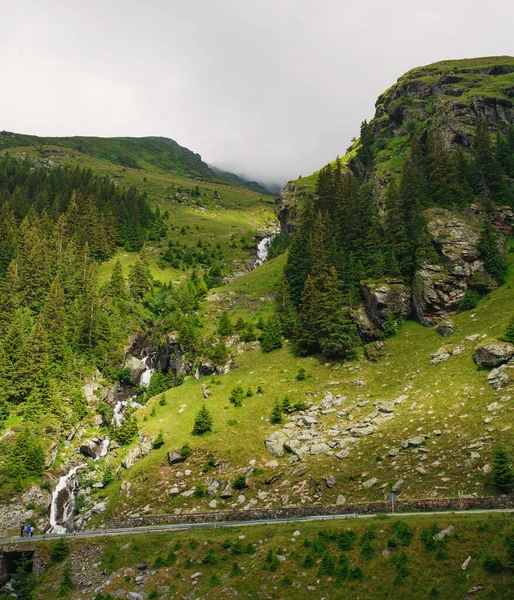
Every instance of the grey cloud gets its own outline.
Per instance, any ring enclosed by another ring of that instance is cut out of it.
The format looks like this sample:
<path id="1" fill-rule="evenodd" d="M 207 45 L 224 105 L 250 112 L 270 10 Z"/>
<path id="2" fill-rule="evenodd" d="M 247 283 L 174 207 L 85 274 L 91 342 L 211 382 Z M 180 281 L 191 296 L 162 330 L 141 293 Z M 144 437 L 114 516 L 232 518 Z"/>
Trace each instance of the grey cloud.
<path id="1" fill-rule="evenodd" d="M 72 1 L 48 0 L 43 2 L 22 0 L 5 7 L 0 43 L 0 74 L 5 87 L 0 99 L 1 128 L 43 135 L 165 135 L 198 152 L 209 162 L 264 181 L 282 181 L 310 173 L 346 150 L 352 137 L 358 135 L 361 120 L 372 117 L 375 98 L 407 69 L 444 59 L 513 53 L 511 27 L 514 5 L 503 0 L 485 6 L 476 0 L 435 0 L 428 4 L 410 0 L 353 2 L 346 0 L 176 0 Z"/>

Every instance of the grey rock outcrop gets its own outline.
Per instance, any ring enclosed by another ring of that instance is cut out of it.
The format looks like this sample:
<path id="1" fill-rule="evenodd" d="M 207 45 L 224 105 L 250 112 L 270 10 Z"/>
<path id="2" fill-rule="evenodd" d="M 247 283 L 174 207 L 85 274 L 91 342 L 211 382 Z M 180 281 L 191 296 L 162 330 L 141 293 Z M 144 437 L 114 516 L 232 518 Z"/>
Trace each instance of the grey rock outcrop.
<path id="1" fill-rule="evenodd" d="M 279 458 L 284 456 L 285 452 L 284 443 L 289 439 L 282 432 L 278 431 L 272 433 L 268 435 L 264 442 L 267 450 L 275 457 Z"/>
<path id="2" fill-rule="evenodd" d="M 121 462 L 121 466 L 127 469 L 131 468 L 134 464 L 143 458 L 149 453 L 152 448 L 153 444 L 153 438 L 150 439 L 143 435 L 145 434 L 140 433 L 136 446 L 129 450 L 124 458 Z"/>
<path id="3" fill-rule="evenodd" d="M 465 294 L 467 287 L 466 280 L 451 276 L 442 265 L 424 265 L 421 269 L 416 272 L 413 284 L 413 305 L 416 318 L 424 325 L 432 325 L 438 320 L 456 312 Z"/>
<path id="4" fill-rule="evenodd" d="M 169 465 L 172 466 L 172 465 L 180 463 L 184 461 L 184 459 L 180 453 L 169 451 L 167 454 L 167 460 Z"/>
<path id="5" fill-rule="evenodd" d="M 80 446 L 79 450 L 82 455 L 96 460 L 102 456 L 103 452 L 102 444 L 103 440 L 97 437 L 90 440 L 88 440 Z"/>
<path id="6" fill-rule="evenodd" d="M 440 348 L 437 352 L 432 355 L 430 362 L 431 365 L 436 365 L 447 360 L 450 356 L 449 352 L 445 349 L 444 348 Z"/>
<path id="7" fill-rule="evenodd" d="M 383 329 L 389 314 L 396 318 L 404 319 L 408 317 L 411 311 L 411 293 L 410 289 L 400 281 L 394 280 L 388 280 L 388 281 L 377 283 L 366 282 L 361 285 L 365 300 L 365 305 L 366 313 L 376 327 Z"/>
<path id="8" fill-rule="evenodd" d="M 488 373 L 488 382 L 494 389 L 498 390 L 508 385 L 513 382 L 514 376 L 514 365 L 502 365 L 494 369 Z"/>
<path id="9" fill-rule="evenodd" d="M 475 352 L 474 359 L 477 365 L 487 368 L 494 368 L 508 362 L 514 355 L 514 345 L 503 342 L 495 342 L 486 344 L 478 348 Z"/>
<path id="10" fill-rule="evenodd" d="M 443 337 L 448 337 L 452 335 L 454 331 L 454 324 L 453 320 L 449 319 L 446 319 L 438 324 L 436 328 L 437 333 Z"/>
<path id="11" fill-rule="evenodd" d="M 140 379 L 142 374 L 147 368 L 144 362 L 133 356 L 129 356 L 125 361 L 123 367 L 130 370 L 131 379 L 134 383 L 138 383 Z"/>

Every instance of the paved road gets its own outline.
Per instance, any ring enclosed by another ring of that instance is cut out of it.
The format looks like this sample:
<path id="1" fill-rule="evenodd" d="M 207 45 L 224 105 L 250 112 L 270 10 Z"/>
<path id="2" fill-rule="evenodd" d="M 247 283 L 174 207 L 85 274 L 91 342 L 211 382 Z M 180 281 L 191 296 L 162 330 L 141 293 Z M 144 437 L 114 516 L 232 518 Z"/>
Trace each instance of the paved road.
<path id="1" fill-rule="evenodd" d="M 114 529 L 106 529 L 69 533 L 63 535 L 55 534 L 36 535 L 31 538 L 22 538 L 18 536 L 0 539 L 0 544 L 19 543 L 48 540 L 56 540 L 62 537 L 75 538 L 89 538 L 139 534 L 151 532 L 158 532 L 181 531 L 199 529 L 207 529 L 254 526 L 259 525 L 269 525 L 285 523 L 295 523 L 360 518 L 372 518 L 377 516 L 398 517 L 442 515 L 452 514 L 457 515 L 503 513 L 514 513 L 513 507 L 503 509 L 473 509 L 462 511 L 405 512 L 393 513 L 358 514 L 353 513 L 334 515 L 323 515 L 292 518 L 282 518 L 258 520 L 196 523 L 167 524 L 161 525 Z"/>

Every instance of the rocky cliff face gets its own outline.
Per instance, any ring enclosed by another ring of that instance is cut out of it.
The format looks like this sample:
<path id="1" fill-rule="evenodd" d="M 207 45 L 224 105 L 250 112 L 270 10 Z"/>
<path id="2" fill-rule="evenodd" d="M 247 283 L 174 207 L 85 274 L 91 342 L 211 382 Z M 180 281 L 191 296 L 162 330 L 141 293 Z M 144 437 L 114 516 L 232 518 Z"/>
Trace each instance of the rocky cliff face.
<path id="1" fill-rule="evenodd" d="M 493 286 L 493 281 L 487 276 L 478 246 L 481 214 L 478 206 L 472 206 L 461 214 L 444 209 L 436 208 L 426 210 L 425 214 L 429 232 L 439 253 L 440 260 L 439 264 L 424 265 L 416 274 L 413 283 L 412 290 L 398 281 L 366 282 L 361 285 L 365 301 L 364 308 L 368 317 L 377 328 L 382 329 L 389 312 L 396 318 L 405 318 L 412 317 L 426 325 L 432 325 L 457 312 L 458 307 L 470 285 L 480 283 L 481 287 Z M 498 207 L 495 216 L 495 226 L 500 235 L 501 248 L 504 252 L 508 234 L 511 233 L 514 220 L 514 211 L 508 207 Z M 362 317 L 355 321 L 361 332 Z M 373 336 L 365 335 L 363 340 L 368 341 Z"/>
<path id="2" fill-rule="evenodd" d="M 377 99 L 375 117 L 373 121 L 375 136 L 388 138 L 405 135 L 409 121 L 420 122 L 429 121 L 442 135 L 447 144 L 458 144 L 469 146 L 477 120 L 484 119 L 496 130 L 505 130 L 514 120 L 514 60 L 510 56 L 470 60 L 447 61 L 412 70 L 400 77 L 396 83 Z"/>

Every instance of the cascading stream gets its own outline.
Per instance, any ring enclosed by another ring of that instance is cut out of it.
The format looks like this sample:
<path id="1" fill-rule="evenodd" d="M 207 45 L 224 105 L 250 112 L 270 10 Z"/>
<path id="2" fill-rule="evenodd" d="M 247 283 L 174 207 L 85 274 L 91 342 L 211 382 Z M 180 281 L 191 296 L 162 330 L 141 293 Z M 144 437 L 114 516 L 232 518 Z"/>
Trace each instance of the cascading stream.
<path id="1" fill-rule="evenodd" d="M 259 243 L 257 247 L 257 258 L 254 264 L 254 268 L 260 266 L 266 262 L 268 256 L 271 243 L 278 233 L 278 231 L 262 239 Z"/>
<path id="2" fill-rule="evenodd" d="M 52 494 L 50 512 L 50 530 L 52 533 L 63 534 L 67 532 L 67 528 L 64 524 L 68 523 L 73 516 L 75 493 L 78 487 L 78 482 L 76 478 L 76 472 L 85 466 L 84 463 L 71 468 L 65 475 L 61 476 Z"/>

